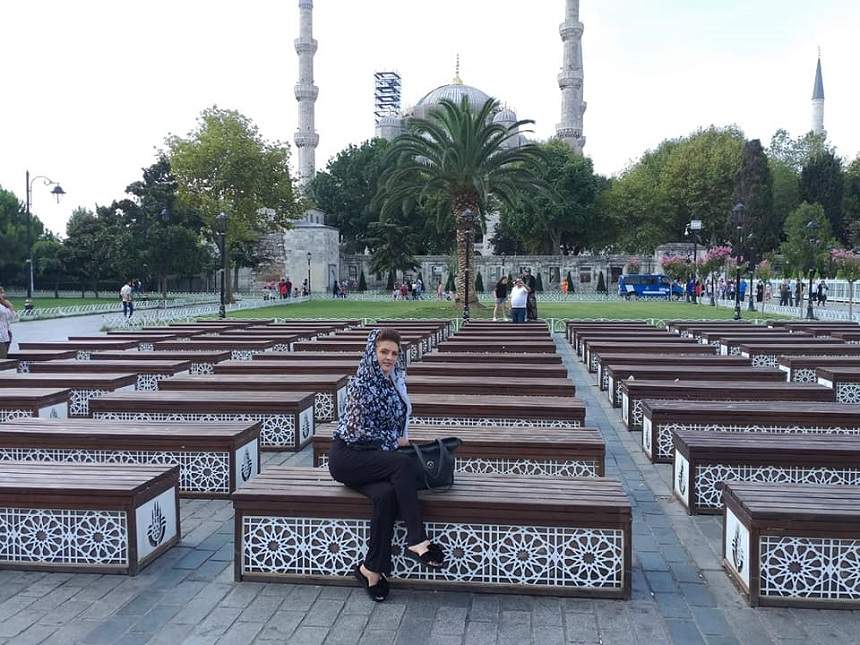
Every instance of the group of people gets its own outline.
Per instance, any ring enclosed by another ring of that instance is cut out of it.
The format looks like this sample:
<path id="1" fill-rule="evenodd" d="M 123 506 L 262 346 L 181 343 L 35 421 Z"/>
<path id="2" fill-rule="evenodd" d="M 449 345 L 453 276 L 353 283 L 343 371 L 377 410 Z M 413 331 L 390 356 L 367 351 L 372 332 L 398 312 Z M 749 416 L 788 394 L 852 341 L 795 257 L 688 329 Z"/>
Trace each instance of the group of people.
<path id="1" fill-rule="evenodd" d="M 423 281 L 420 277 L 414 280 L 407 279 L 400 283 L 395 283 L 392 293 L 392 299 L 397 300 L 417 300 L 421 299 L 425 289 Z M 438 287 L 437 292 L 438 295 Z"/>
<path id="2" fill-rule="evenodd" d="M 6 359 L 12 340 L 11 323 L 16 319 L 16 311 L 14 306 L 6 296 L 5 289 L 0 286 L 0 359 Z"/>
<path id="3" fill-rule="evenodd" d="M 779 304 L 783 306 L 800 306 L 806 301 L 806 286 L 800 279 L 796 279 L 793 290 L 788 279 L 784 279 L 779 288 L 780 300 Z M 813 295 L 813 302 L 819 306 L 826 307 L 829 289 L 825 280 L 821 279 L 816 286 Z"/>
<path id="4" fill-rule="evenodd" d="M 537 282 L 530 269 L 526 268 L 521 276 L 513 280 L 513 285 L 509 285 L 508 276 L 501 277 L 495 287 L 495 304 L 493 314 L 493 321 L 497 321 L 501 308 L 502 320 L 507 321 L 506 310 L 509 301 L 512 323 L 524 323 L 528 320 L 537 320 L 537 301 L 536 296 Z"/>

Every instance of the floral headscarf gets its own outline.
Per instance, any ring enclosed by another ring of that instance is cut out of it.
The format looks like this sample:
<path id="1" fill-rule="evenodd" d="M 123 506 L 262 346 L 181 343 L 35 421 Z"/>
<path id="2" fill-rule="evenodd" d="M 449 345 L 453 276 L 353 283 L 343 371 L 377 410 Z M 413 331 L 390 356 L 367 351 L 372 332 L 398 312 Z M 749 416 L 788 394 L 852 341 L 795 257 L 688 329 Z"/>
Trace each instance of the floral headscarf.
<path id="1" fill-rule="evenodd" d="M 411 413 L 411 405 L 406 391 L 405 372 L 398 360 L 389 377 L 384 374 L 376 356 L 376 340 L 381 330 L 376 329 L 369 334 L 364 355 L 360 362 L 355 376 L 348 386 L 346 406 L 334 435 L 352 447 L 357 448 L 392 450 L 397 449 L 397 438 L 407 435 L 408 418 Z"/>

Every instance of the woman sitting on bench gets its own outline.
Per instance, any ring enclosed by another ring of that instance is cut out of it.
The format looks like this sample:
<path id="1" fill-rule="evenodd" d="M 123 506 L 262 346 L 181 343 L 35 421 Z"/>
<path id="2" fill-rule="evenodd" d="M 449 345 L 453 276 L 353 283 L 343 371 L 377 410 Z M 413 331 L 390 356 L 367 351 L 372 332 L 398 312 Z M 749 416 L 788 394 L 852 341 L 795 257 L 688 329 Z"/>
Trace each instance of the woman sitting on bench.
<path id="1" fill-rule="evenodd" d="M 372 515 L 367 556 L 355 569 L 354 575 L 373 600 L 378 602 L 386 599 L 389 589 L 386 576 L 391 574 L 391 549 L 395 521 L 399 516 L 406 523 L 408 545 L 403 554 L 420 562 L 428 568 L 439 569 L 444 566 L 444 554 L 441 548 L 427 540 L 417 494 L 417 474 L 410 458 L 395 451 L 398 446 L 408 445 L 407 429 L 411 406 L 406 390 L 404 370 L 397 364 L 401 340 L 399 333 L 392 329 L 378 329 L 371 332 L 355 377 L 348 386 L 346 409 L 334 434 L 329 456 L 329 470 L 334 479 L 366 495 L 372 502 Z"/>

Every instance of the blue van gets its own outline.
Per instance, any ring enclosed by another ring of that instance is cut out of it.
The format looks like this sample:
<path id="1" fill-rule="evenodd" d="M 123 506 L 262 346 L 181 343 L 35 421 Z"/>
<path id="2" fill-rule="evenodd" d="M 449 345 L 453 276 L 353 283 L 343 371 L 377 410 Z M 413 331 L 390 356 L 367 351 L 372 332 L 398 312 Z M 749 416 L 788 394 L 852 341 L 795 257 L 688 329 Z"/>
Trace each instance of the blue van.
<path id="1" fill-rule="evenodd" d="M 684 289 L 682 285 L 672 283 L 668 276 L 660 274 L 631 274 L 620 276 L 618 284 L 618 295 L 627 299 L 632 297 L 643 298 L 668 298 L 670 294 L 674 297 L 684 297 Z"/>

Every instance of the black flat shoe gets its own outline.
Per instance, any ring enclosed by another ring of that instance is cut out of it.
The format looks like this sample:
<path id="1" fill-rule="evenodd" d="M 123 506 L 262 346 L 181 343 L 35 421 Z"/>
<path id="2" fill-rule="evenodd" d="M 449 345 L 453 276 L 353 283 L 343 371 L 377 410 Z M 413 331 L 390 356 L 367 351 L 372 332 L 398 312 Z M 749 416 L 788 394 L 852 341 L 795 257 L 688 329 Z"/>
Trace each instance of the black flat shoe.
<path id="1" fill-rule="evenodd" d="M 354 570 L 354 576 L 365 590 L 369 597 L 376 602 L 382 602 L 387 598 L 389 591 L 389 586 L 387 580 L 382 576 L 377 584 L 371 586 L 367 577 L 361 571 L 361 565 L 357 565 Z"/>
<path id="2" fill-rule="evenodd" d="M 443 550 L 437 545 L 432 543 L 428 546 L 428 550 L 419 556 L 419 555 L 407 547 L 402 551 L 406 556 L 420 563 L 427 568 L 435 570 L 440 570 L 445 568 L 445 559 Z"/>

